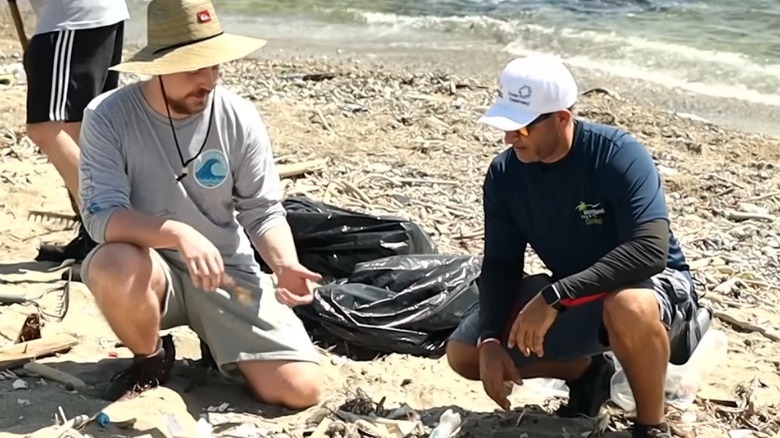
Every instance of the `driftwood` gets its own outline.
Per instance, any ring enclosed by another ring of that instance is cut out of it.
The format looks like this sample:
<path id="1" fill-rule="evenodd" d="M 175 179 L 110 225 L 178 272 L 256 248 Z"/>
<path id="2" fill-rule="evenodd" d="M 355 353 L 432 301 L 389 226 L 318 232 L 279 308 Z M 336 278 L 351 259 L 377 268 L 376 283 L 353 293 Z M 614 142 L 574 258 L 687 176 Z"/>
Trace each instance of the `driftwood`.
<path id="1" fill-rule="evenodd" d="M 8 345 L 0 348 L 0 371 L 11 369 L 22 365 L 36 359 L 67 351 L 72 347 L 78 344 L 78 340 L 70 335 L 54 335 L 48 338 L 43 338 L 16 344 Z"/>

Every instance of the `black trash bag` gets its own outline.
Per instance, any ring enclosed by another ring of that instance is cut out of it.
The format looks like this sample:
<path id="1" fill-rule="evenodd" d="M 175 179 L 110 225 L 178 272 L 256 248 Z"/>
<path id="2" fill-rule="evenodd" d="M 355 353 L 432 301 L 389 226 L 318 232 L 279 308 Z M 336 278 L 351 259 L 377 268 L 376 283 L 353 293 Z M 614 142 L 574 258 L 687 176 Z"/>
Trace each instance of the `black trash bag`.
<path id="1" fill-rule="evenodd" d="M 427 357 L 441 357 L 444 353 L 445 342 L 467 313 L 478 301 L 477 279 L 481 270 L 481 258 L 467 255 L 401 255 L 360 263 L 349 278 L 335 281 L 318 288 L 311 305 L 296 308 L 296 312 L 310 330 L 315 342 L 338 345 L 346 343 L 348 347 L 356 347 L 368 358 L 380 354 L 399 353 Z"/>
<path id="2" fill-rule="evenodd" d="M 432 239 L 418 224 L 401 218 L 389 216 L 372 216 L 336 207 L 301 196 L 289 198 L 283 201 L 301 265 L 330 279 L 348 278 L 358 263 L 395 255 L 418 254 L 437 254 L 438 250 Z M 265 271 L 269 270 L 256 252 L 255 257 Z"/>

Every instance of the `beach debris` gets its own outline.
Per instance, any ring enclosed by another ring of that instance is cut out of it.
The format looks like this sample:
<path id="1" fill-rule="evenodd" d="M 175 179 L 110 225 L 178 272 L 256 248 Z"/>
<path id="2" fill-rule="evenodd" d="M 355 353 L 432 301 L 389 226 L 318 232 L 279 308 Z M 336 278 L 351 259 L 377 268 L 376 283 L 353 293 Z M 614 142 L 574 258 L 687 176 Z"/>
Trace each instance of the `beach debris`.
<path id="1" fill-rule="evenodd" d="M 430 438 L 448 438 L 454 435 L 460 427 L 461 423 L 461 418 L 460 414 L 455 412 L 448 408 L 441 416 L 439 420 L 439 424 L 433 429 L 430 435 Z"/>
<path id="2" fill-rule="evenodd" d="M 104 428 L 109 426 L 107 425 L 111 424 L 111 422 L 110 418 L 108 415 L 101 411 L 96 414 L 94 418 L 95 423 Z M 132 423 L 135 423 L 135 419 L 132 419 Z"/>
<path id="3" fill-rule="evenodd" d="M 612 89 L 604 87 L 594 87 L 579 93 L 584 96 L 588 96 L 594 94 L 598 94 L 603 95 L 622 101 L 624 100 L 618 92 Z"/>
<path id="4" fill-rule="evenodd" d="M 16 343 L 27 341 L 40 339 L 41 319 L 52 322 L 61 322 L 66 315 L 69 307 L 71 278 L 69 277 L 72 270 L 68 268 L 66 282 L 61 286 L 51 288 L 33 295 L 29 295 L 23 292 L 16 293 L 12 292 L 0 292 L 0 304 L 5 305 L 9 305 L 16 304 L 33 306 L 36 312 L 27 317 L 16 340 Z M 52 300 L 54 304 L 48 305 Z M 44 306 L 43 302 L 47 302 Z"/>
<path id="5" fill-rule="evenodd" d="M 301 175 L 319 170 L 328 162 L 328 158 L 321 158 L 297 163 L 281 164 L 277 167 L 281 178 L 288 178 Z"/>
<path id="6" fill-rule="evenodd" d="M 65 385 L 66 389 L 71 390 L 80 390 L 85 388 L 86 384 L 81 379 L 59 370 L 38 362 L 29 362 L 24 364 L 23 369 L 30 374 L 40 376 L 50 380 L 56 381 Z"/>
<path id="7" fill-rule="evenodd" d="M 19 390 L 28 389 L 29 387 L 28 383 L 24 380 L 20 379 L 16 379 L 12 384 L 12 388 L 15 390 Z"/>
<path id="8" fill-rule="evenodd" d="M 165 417 L 167 429 L 171 437 L 176 438 L 212 438 L 213 427 L 208 421 L 201 417 L 195 424 L 195 433 L 194 437 L 185 429 L 173 414 L 166 414 Z"/>
<path id="9" fill-rule="evenodd" d="M 19 343 L 39 339 L 41 338 L 41 321 L 39 313 L 34 313 L 29 315 L 28 315 L 23 324 L 18 336 L 15 341 L 15 343 Z"/>
<path id="10" fill-rule="evenodd" d="M 323 406 L 313 412 L 307 420 L 307 424 L 316 426 L 312 433 L 311 437 L 353 437 L 357 438 L 365 436 L 391 438 L 426 436 L 426 429 L 420 419 L 420 415 L 405 404 L 392 409 L 384 408 L 384 398 L 377 403 L 372 400 L 362 389 L 358 389 L 350 393 L 350 397 L 338 407 L 331 407 Z"/>
<path id="11" fill-rule="evenodd" d="M 15 368 L 21 366 L 30 361 L 40 358 L 67 351 L 78 343 L 77 339 L 71 336 L 63 334 L 57 334 L 47 338 L 43 338 L 0 347 L 0 370 L 5 370 Z"/>
<path id="12" fill-rule="evenodd" d="M 230 405 L 226 402 L 224 402 L 219 405 L 215 405 L 207 407 L 207 412 L 218 412 L 223 413 L 227 411 Z"/>
<path id="13" fill-rule="evenodd" d="M 28 218 L 35 222 L 47 222 L 55 225 L 71 227 L 78 222 L 78 217 L 72 214 L 66 214 L 55 212 L 36 210 L 30 210 L 28 213 Z"/>

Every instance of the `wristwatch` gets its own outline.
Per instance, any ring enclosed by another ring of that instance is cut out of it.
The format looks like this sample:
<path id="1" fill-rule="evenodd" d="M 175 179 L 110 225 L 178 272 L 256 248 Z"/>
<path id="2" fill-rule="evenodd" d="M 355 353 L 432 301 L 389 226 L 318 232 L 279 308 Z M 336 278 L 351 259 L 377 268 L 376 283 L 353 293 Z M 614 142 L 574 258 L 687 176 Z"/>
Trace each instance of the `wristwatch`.
<path id="1" fill-rule="evenodd" d="M 553 283 L 544 288 L 541 292 L 542 297 L 547 305 L 559 312 L 566 310 L 566 308 L 561 301 L 561 297 Z"/>

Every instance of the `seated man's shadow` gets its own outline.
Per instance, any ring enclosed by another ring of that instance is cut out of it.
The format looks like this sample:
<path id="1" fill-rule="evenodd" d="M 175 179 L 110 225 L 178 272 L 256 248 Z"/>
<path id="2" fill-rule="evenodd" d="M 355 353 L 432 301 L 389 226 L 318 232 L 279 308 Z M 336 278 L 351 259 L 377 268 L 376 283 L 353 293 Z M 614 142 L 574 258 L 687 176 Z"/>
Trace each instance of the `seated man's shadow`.
<path id="1" fill-rule="evenodd" d="M 300 412 L 288 409 L 281 406 L 262 403 L 257 399 L 244 381 L 230 380 L 220 373 L 207 345 L 201 341 L 201 359 L 187 361 L 177 360 L 173 370 L 173 376 L 166 386 L 180 394 L 186 405 L 189 412 L 196 420 L 203 415 L 210 414 L 218 416 L 222 414 L 246 414 L 260 417 L 264 420 L 272 420 L 277 418 L 296 414 Z M 220 426 L 215 426 L 215 431 L 239 425 L 240 421 L 235 424 L 225 423 Z"/>
<path id="2" fill-rule="evenodd" d="M 195 421 L 205 416 L 213 424 L 215 433 L 245 423 L 239 416 L 235 416 L 235 424 L 229 421 L 232 414 L 244 414 L 255 417 L 259 420 L 273 421 L 274 419 L 297 414 L 301 412 L 287 409 L 280 406 L 265 404 L 257 400 L 243 380 L 232 381 L 223 376 L 216 368 L 215 363 L 208 357 L 204 359 L 177 359 L 174 363 L 170 380 L 162 386 L 174 392 L 182 399 L 187 411 Z M 99 399 L 106 405 L 112 403 L 103 399 L 103 395 L 110 384 L 113 376 L 129 367 L 132 362 L 132 358 L 105 358 L 95 362 L 73 362 L 69 361 L 52 364 L 56 368 L 80 378 L 86 383 L 88 388 L 82 391 L 87 395 Z"/>

